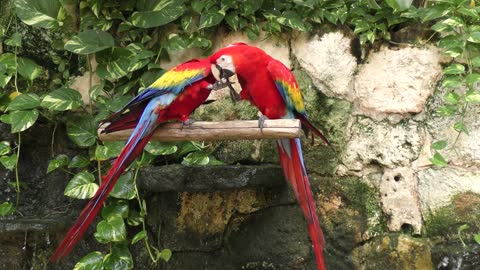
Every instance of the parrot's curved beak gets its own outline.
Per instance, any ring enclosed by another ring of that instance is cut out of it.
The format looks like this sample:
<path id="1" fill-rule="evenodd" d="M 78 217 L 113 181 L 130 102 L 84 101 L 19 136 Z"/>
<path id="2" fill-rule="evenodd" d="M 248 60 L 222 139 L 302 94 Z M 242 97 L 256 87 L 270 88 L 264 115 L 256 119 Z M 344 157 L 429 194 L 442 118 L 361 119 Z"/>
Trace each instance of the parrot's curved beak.
<path id="1" fill-rule="evenodd" d="M 228 86 L 230 94 L 231 100 L 232 98 L 233 103 L 235 103 L 241 99 L 239 95 L 232 86 L 232 82 L 229 81 L 229 78 L 236 74 L 232 71 L 227 69 L 223 69 L 222 67 L 217 64 L 215 64 L 216 69 L 219 71 L 219 80 L 216 84 L 225 85 Z M 217 85 L 217 86 L 213 88 L 219 88 L 219 86 Z"/>
<path id="2" fill-rule="evenodd" d="M 231 77 L 236 74 L 232 71 L 227 69 L 223 69 L 222 67 L 217 64 L 215 66 L 219 72 L 219 75 L 220 79 L 227 79 Z"/>

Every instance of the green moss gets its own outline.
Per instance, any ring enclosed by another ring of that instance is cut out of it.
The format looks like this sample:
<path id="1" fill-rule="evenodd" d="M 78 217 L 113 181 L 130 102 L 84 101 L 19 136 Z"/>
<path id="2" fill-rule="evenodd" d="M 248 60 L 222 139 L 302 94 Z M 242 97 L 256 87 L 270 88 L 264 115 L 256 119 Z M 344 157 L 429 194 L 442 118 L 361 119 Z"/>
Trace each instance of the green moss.
<path id="1" fill-rule="evenodd" d="M 428 240 L 413 238 L 412 237 L 400 234 L 390 234 L 376 238 L 357 248 L 352 253 L 353 259 L 358 269 L 428 269 L 432 269 L 431 250 Z"/>
<path id="2" fill-rule="evenodd" d="M 477 232 L 480 227 L 480 195 L 469 192 L 464 193 L 460 193 L 452 198 L 451 204 L 437 209 L 426 217 L 424 229 L 427 236 L 432 237 L 439 236 L 443 237 L 456 235 L 458 231 L 458 227 L 464 224 L 469 224 L 471 228 L 464 233 L 467 234 L 470 232 Z"/>
<path id="3" fill-rule="evenodd" d="M 253 120 L 258 119 L 258 110 L 248 102 L 244 101 L 237 102 L 235 105 L 229 98 L 224 98 L 226 99 L 216 100 L 209 104 L 202 105 L 195 111 L 194 116 L 197 120 L 208 121 L 214 121 L 237 120 Z"/>
<path id="4" fill-rule="evenodd" d="M 378 199 L 378 195 L 375 189 L 369 186 L 356 177 L 316 177 L 316 173 L 311 175 L 312 186 L 320 186 L 318 206 L 322 217 L 322 225 L 328 238 L 336 240 L 334 244 L 336 248 L 346 253 L 348 253 L 362 242 L 365 241 L 365 237 L 371 237 L 383 234 L 386 230 L 386 220 L 382 212 Z"/>

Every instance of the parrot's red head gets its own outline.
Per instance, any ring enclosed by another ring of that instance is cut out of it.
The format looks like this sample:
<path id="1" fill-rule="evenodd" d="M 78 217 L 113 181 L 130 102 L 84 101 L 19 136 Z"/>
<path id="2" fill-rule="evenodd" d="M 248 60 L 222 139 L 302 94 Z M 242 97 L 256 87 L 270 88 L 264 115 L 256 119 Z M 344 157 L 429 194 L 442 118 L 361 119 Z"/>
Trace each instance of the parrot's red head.
<path id="1" fill-rule="evenodd" d="M 240 70 L 242 69 L 242 63 L 246 63 L 246 61 L 243 61 L 245 49 L 251 47 L 244 43 L 235 43 L 219 50 L 209 57 L 211 63 L 215 65 L 220 72 L 220 78 L 227 78 L 232 76 Z"/>

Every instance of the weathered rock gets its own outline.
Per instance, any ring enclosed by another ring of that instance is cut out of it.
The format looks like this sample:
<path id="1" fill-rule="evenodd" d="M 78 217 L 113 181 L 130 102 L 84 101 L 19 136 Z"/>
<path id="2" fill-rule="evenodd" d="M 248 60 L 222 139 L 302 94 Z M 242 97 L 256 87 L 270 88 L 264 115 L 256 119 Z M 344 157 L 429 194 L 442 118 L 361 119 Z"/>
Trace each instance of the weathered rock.
<path id="1" fill-rule="evenodd" d="M 376 122 L 369 118 L 358 116 L 355 121 L 351 126 L 348 132 L 349 139 L 343 154 L 342 160 L 349 170 L 356 171 L 360 171 L 367 165 L 381 165 L 388 168 L 394 168 L 398 166 L 408 166 L 411 162 L 417 158 L 422 147 L 424 139 L 424 135 L 421 125 L 411 120 L 406 120 L 398 124 L 392 125 L 385 121 L 380 122 Z"/>
<path id="2" fill-rule="evenodd" d="M 395 235 L 389 235 L 377 238 L 354 250 L 353 255 L 356 269 L 393 269 L 397 270 L 426 269 L 434 269 L 431 261 L 430 246 L 428 241 L 414 238 L 404 235 L 397 236 Z"/>
<path id="3" fill-rule="evenodd" d="M 451 166 L 439 169 L 432 168 L 418 172 L 418 189 L 420 200 L 421 209 L 424 215 L 438 208 L 449 204 L 452 197 L 456 194 L 469 191 L 471 192 L 480 193 L 480 174 L 473 172 L 469 169 Z"/>
<path id="4" fill-rule="evenodd" d="M 411 114 L 419 113 L 423 111 L 428 97 L 433 93 L 435 85 L 441 74 L 440 57 L 438 50 L 429 48 L 419 49 L 410 47 L 393 50 L 383 46 L 378 52 L 371 53 L 369 57 L 368 63 L 364 64 L 355 78 L 355 102 L 362 114 L 365 114 L 379 120 L 388 114 Z"/>
<path id="5" fill-rule="evenodd" d="M 381 195 L 380 199 L 383 211 L 389 216 L 388 228 L 392 231 L 399 231 L 404 228 L 405 225 L 411 225 L 415 234 L 420 234 L 422 226 L 422 216 L 419 207 L 419 201 L 417 189 L 417 178 L 413 170 L 408 167 L 400 167 L 402 168 L 389 169 L 385 170 L 381 181 L 379 190 Z"/>
<path id="6" fill-rule="evenodd" d="M 207 191 L 251 187 L 263 187 L 283 185 L 285 182 L 283 179 L 283 173 L 280 167 L 275 165 L 270 165 L 248 166 L 244 165 L 208 166 L 186 166 L 177 164 L 158 167 L 146 167 L 141 170 L 138 183 L 139 188 L 154 192 L 177 191 Z"/>
<path id="7" fill-rule="evenodd" d="M 239 217 L 231 222 L 238 228 L 227 233 L 226 238 L 228 249 L 234 254 L 242 254 L 233 259 L 238 269 L 314 269 L 314 260 L 308 233 L 301 211 L 297 206 L 284 207 L 279 207 L 269 208 L 245 217 Z M 304 229 L 299 229 L 298 224 L 304 224 Z"/>
<path id="8" fill-rule="evenodd" d="M 352 100 L 353 90 L 353 77 L 357 64 L 357 60 L 351 53 L 351 39 L 347 37 L 341 32 L 327 33 L 320 37 L 318 36 L 310 37 L 306 34 L 301 35 L 300 37 L 292 41 L 292 51 L 299 62 L 301 67 L 306 71 L 313 80 L 316 87 L 328 96 Z"/>
<path id="9" fill-rule="evenodd" d="M 440 115 L 436 111 L 445 104 L 443 97 L 447 92 L 447 89 L 439 88 L 434 97 L 429 104 L 430 112 L 426 122 L 428 130 L 432 136 L 432 141 L 445 140 L 450 147 L 454 145 L 454 151 L 442 151 L 442 155 L 453 165 L 468 168 L 472 171 L 480 172 L 480 143 L 480 118 L 478 117 L 480 110 L 480 106 L 468 106 L 468 111 L 465 115 L 457 114 L 448 117 Z M 468 130 L 468 135 L 463 133 L 459 135 L 453 128 L 455 122 L 463 122 Z M 465 89 L 455 89 L 461 95 L 465 94 Z"/>
<path id="10" fill-rule="evenodd" d="M 73 82 L 70 87 L 76 90 L 81 94 L 83 103 L 85 104 L 89 104 L 90 102 L 90 98 L 89 94 L 90 88 L 90 72 L 86 71 L 82 76 L 78 76 L 73 79 Z M 100 79 L 96 73 L 92 73 L 91 78 L 92 86 L 94 86 L 100 84 Z"/>

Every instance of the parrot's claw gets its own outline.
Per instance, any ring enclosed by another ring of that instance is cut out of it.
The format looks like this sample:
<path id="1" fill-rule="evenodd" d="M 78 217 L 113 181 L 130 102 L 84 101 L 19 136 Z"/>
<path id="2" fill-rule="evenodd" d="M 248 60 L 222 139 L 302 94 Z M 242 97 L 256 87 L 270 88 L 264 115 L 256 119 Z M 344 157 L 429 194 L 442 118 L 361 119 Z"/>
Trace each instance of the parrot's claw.
<path id="1" fill-rule="evenodd" d="M 220 90 L 226 87 L 232 87 L 230 86 L 234 83 L 229 81 L 225 79 L 222 79 L 222 81 L 218 81 L 213 84 L 210 84 L 207 88 L 214 91 Z"/>
<path id="2" fill-rule="evenodd" d="M 258 120 L 258 127 L 260 128 L 261 132 L 263 132 L 264 124 L 265 120 L 269 119 L 264 115 L 261 115 Z"/>
<path id="3" fill-rule="evenodd" d="M 242 100 L 241 99 L 240 95 L 239 95 L 231 85 L 228 85 L 230 91 L 228 92 L 230 92 L 230 96 L 234 104 L 238 101 Z"/>
<path id="4" fill-rule="evenodd" d="M 189 128 L 191 125 L 192 124 L 195 122 L 196 122 L 196 120 L 192 118 L 190 118 L 186 120 L 181 122 L 181 129 L 183 129 L 185 127 Z"/>

